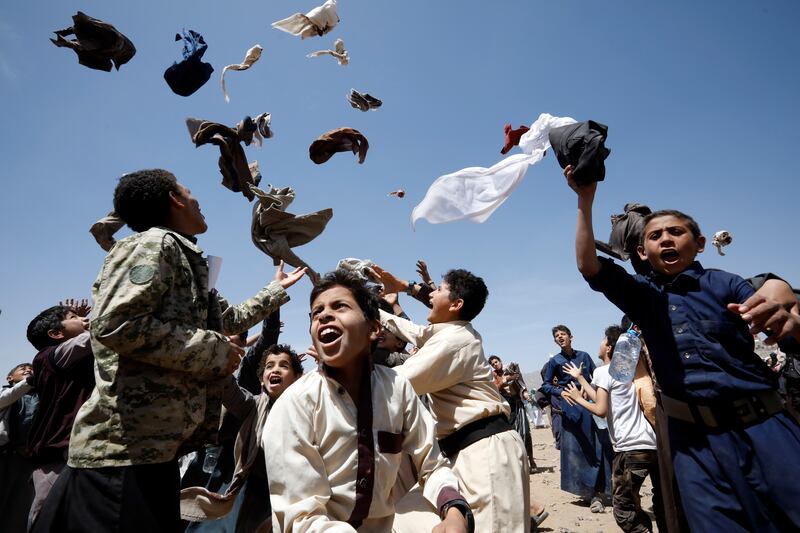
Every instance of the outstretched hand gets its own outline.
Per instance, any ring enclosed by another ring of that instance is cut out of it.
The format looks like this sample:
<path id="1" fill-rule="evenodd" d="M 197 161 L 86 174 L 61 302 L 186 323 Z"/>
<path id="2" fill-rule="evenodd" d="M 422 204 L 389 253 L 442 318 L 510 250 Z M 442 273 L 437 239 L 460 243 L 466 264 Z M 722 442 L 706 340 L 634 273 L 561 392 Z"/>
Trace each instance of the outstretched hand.
<path id="1" fill-rule="evenodd" d="M 564 390 L 561 395 L 569 404 L 574 406 L 578 403 L 577 401 L 581 396 L 581 392 L 575 384 L 571 382 L 567 384 Z"/>
<path id="2" fill-rule="evenodd" d="M 282 259 L 277 268 L 275 275 L 274 280 L 279 282 L 283 289 L 287 289 L 293 285 L 298 281 L 306 274 L 308 267 L 299 267 L 291 272 L 287 273 L 284 272 L 284 262 Z"/>
<path id="3" fill-rule="evenodd" d="M 405 291 L 407 284 L 396 277 L 391 273 L 383 269 L 379 266 L 375 265 L 373 269 L 379 277 L 384 287 L 384 295 Z"/>
<path id="4" fill-rule="evenodd" d="M 741 316 L 743 320 L 749 324 L 751 333 L 756 334 L 764 331 L 768 336 L 764 342 L 771 345 L 789 336 L 793 336 L 800 341 L 800 316 L 797 312 L 797 305 L 791 312 L 772 299 L 766 298 L 762 295 L 756 293 L 741 304 L 728 304 L 728 310 Z"/>
<path id="5" fill-rule="evenodd" d="M 568 362 L 562 366 L 563 370 L 573 377 L 573 378 L 578 379 L 582 374 L 583 367 L 583 363 L 582 361 L 578 367 L 572 362 Z"/>
<path id="6" fill-rule="evenodd" d="M 92 308 L 88 303 L 88 299 L 76 299 L 72 298 L 70 299 L 65 299 L 62 303 L 60 300 L 59 305 L 68 307 L 71 310 L 77 315 L 81 317 L 87 317 L 89 314 Z"/>
<path id="7" fill-rule="evenodd" d="M 430 286 L 434 289 L 437 288 L 429 273 L 426 262 L 423 260 L 418 260 L 416 264 L 416 272 L 420 275 L 422 282 Z"/>

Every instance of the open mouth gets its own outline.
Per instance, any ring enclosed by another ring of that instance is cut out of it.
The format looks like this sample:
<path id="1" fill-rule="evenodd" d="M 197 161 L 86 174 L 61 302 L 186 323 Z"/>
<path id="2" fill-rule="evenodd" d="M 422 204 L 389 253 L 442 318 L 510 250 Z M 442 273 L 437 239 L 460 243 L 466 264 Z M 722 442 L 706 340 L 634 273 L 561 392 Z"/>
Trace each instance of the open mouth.
<path id="1" fill-rule="evenodd" d="M 663 262 L 667 264 L 673 264 L 677 262 L 680 258 L 680 254 L 676 250 L 672 249 L 668 249 L 661 252 L 660 256 Z"/>
<path id="2" fill-rule="evenodd" d="M 338 329 L 330 326 L 325 326 L 319 331 L 318 338 L 321 343 L 325 346 L 330 345 L 338 341 L 342 334 Z"/>
<path id="3" fill-rule="evenodd" d="M 282 382 L 282 377 L 279 375 L 274 375 L 270 376 L 268 381 L 270 385 L 281 384 Z"/>

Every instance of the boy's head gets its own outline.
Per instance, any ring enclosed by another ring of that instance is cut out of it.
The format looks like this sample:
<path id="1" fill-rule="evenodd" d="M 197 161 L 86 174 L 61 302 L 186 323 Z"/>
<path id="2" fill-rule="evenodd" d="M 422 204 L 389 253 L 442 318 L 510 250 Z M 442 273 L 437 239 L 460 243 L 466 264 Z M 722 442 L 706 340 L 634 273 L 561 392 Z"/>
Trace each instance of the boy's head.
<path id="1" fill-rule="evenodd" d="M 298 354 L 287 345 L 281 344 L 276 344 L 267 348 L 258 369 L 258 374 L 261 378 L 263 388 L 272 400 L 276 399 L 293 383 L 303 375 L 303 367 Z"/>
<path id="2" fill-rule="evenodd" d="M 638 255 L 643 261 L 647 261 L 656 272 L 667 275 L 676 275 L 683 271 L 693 263 L 697 254 L 704 250 L 706 239 L 701 233 L 699 226 L 693 218 L 679 211 L 671 210 L 659 210 L 645 217 L 641 243 L 637 249 Z"/>
<path id="3" fill-rule="evenodd" d="M 488 290 L 482 278 L 476 276 L 470 272 L 462 269 L 455 269 L 447 272 L 444 276 L 441 283 L 436 290 L 432 292 L 430 297 L 431 309 L 428 318 L 429 323 L 442 323 L 456 320 L 469 321 L 473 320 L 484 307 L 488 294 Z"/>
<path id="4" fill-rule="evenodd" d="M 8 373 L 7 377 L 7 381 L 11 386 L 23 380 L 29 375 L 33 375 L 33 366 L 29 363 L 22 363 L 17 365 Z"/>
<path id="5" fill-rule="evenodd" d="M 562 350 L 571 350 L 572 337 L 573 338 L 570 330 L 567 326 L 563 325 L 558 325 L 553 327 L 551 331 L 553 336 L 554 341 Z"/>
<path id="6" fill-rule="evenodd" d="M 599 355 L 600 359 L 606 362 L 610 361 L 613 355 L 613 351 L 616 343 L 623 331 L 620 327 L 611 325 L 605 329 L 603 339 L 600 345 L 600 351 Z"/>
<path id="7" fill-rule="evenodd" d="M 377 295 L 366 287 L 364 282 L 352 274 L 341 269 L 325 275 L 312 290 L 310 296 L 310 332 L 313 344 L 323 364 L 333 368 L 340 368 L 356 364 L 372 352 L 381 330 L 378 299 Z"/>
<path id="8" fill-rule="evenodd" d="M 200 234 L 208 230 L 198 202 L 192 195 L 191 191 L 179 183 L 173 174 L 163 169 L 148 169 L 134 172 L 122 176 L 114 192 L 114 209 L 119 216 L 133 231 L 142 232 L 156 226 L 163 226 L 190 235 Z"/>
<path id="9" fill-rule="evenodd" d="M 488 358 L 488 361 L 490 365 L 495 371 L 499 372 L 503 370 L 503 365 L 502 361 L 498 356 L 494 355 L 493 355 Z"/>
<path id="10" fill-rule="evenodd" d="M 393 334 L 388 328 L 383 327 L 377 341 L 377 348 L 386 350 L 390 352 L 402 352 L 407 347 L 407 342 Z M 386 300 L 381 298 L 379 301 L 379 306 L 381 310 L 391 314 L 395 314 L 390 304 Z"/>
<path id="11" fill-rule="evenodd" d="M 88 329 L 88 319 L 77 315 L 68 307 L 59 305 L 44 310 L 29 323 L 27 330 L 27 338 L 37 350 L 41 350 L 48 346 L 57 345 L 84 332 Z"/>

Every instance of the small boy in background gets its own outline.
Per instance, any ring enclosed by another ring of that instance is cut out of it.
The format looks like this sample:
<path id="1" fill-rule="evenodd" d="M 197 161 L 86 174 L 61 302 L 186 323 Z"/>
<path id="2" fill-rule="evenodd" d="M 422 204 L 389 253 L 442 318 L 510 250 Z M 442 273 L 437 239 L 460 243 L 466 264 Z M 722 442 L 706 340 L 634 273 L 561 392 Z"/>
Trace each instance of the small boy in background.
<path id="1" fill-rule="evenodd" d="M 576 254 L 578 269 L 593 289 L 602 293 L 641 327 L 662 393 L 661 397 L 669 422 L 669 439 L 673 454 L 675 474 L 690 529 L 700 531 L 796 531 L 800 526 L 800 483 L 800 462 L 788 459 L 800 455 L 800 425 L 786 413 L 777 393 L 777 378 L 753 351 L 753 339 L 748 322 L 775 332 L 771 340 L 800 331 L 800 321 L 780 305 L 758 305 L 764 298 L 753 298 L 754 290 L 742 278 L 726 272 L 703 268 L 696 258 L 706 243 L 695 220 L 679 211 L 657 211 L 647 216 L 638 255 L 653 268 L 647 277 L 631 275 L 613 261 L 597 258 L 592 223 L 592 208 L 597 182 L 578 187 L 573 178 L 571 165 L 564 170 L 569 185 L 578 195 Z M 791 287 L 779 280 L 771 280 L 786 286 L 791 296 Z"/>
<path id="2" fill-rule="evenodd" d="M 27 329 L 27 339 L 39 351 L 33 360 L 33 383 L 39 397 L 39 406 L 31 427 L 28 439 L 29 446 L 35 466 L 32 475 L 35 497 L 30 509 L 29 526 L 35 521 L 49 492 L 65 465 L 74 420 L 79 409 L 90 395 L 95 386 L 94 371 L 94 360 L 88 328 L 89 322 L 85 316 L 80 316 L 70 307 L 59 305 L 44 310 L 31 321 Z"/>

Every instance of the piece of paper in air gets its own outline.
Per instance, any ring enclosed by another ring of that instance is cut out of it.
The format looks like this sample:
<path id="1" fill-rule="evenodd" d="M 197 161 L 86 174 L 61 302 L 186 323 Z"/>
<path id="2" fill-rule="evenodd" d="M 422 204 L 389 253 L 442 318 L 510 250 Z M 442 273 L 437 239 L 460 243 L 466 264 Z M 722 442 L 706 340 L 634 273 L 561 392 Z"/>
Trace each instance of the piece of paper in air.
<path id="1" fill-rule="evenodd" d="M 208 255 L 207 257 L 208 269 L 209 273 L 208 274 L 208 287 L 209 291 L 215 288 L 221 269 L 223 258 L 218 256 Z"/>
<path id="2" fill-rule="evenodd" d="M 256 62 L 260 59 L 263 50 L 260 45 L 257 44 L 248 50 L 242 63 L 238 64 L 233 64 L 225 66 L 222 72 L 221 79 L 221 84 L 225 101 L 228 102 L 230 101 L 225 84 L 225 73 L 229 70 L 235 70 L 240 71 L 247 70 Z"/>
<path id="3" fill-rule="evenodd" d="M 336 0 L 327 0 L 324 4 L 313 9 L 305 14 L 297 13 L 285 19 L 272 23 L 273 27 L 303 39 L 315 36 L 321 36 L 329 32 L 338 24 L 339 20 L 336 10 Z"/>
<path id="4" fill-rule="evenodd" d="M 465 219 L 480 223 L 484 222 L 511 194 L 523 179 L 529 167 L 542 159 L 550 145 L 548 134 L 550 129 L 574 123 L 575 120 L 569 117 L 556 117 L 543 112 L 520 139 L 519 146 L 523 153 L 510 156 L 488 168 L 480 167 L 470 167 L 437 178 L 429 188 L 424 198 L 411 212 L 412 228 L 420 218 L 434 224 L 447 223 Z"/>

